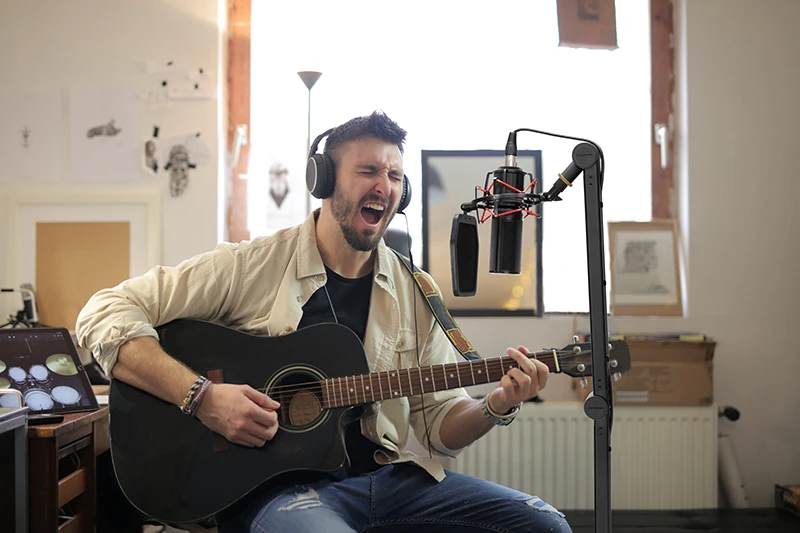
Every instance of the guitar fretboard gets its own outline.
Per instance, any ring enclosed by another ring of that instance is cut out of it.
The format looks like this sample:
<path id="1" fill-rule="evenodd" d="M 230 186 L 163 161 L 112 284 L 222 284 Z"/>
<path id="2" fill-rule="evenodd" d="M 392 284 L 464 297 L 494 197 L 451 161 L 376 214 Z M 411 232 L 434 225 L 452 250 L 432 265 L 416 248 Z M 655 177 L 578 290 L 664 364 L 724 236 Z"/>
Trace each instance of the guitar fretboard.
<path id="1" fill-rule="evenodd" d="M 408 368 L 353 376 L 326 379 L 321 382 L 325 408 L 332 408 L 362 404 L 383 400 L 500 381 L 503 375 L 513 368 L 519 366 L 514 359 L 509 356 L 498 357 L 423 367 Z M 528 357 L 537 359 L 545 363 L 552 373 L 561 372 L 558 357 L 552 350 L 543 352 L 529 353 Z"/>

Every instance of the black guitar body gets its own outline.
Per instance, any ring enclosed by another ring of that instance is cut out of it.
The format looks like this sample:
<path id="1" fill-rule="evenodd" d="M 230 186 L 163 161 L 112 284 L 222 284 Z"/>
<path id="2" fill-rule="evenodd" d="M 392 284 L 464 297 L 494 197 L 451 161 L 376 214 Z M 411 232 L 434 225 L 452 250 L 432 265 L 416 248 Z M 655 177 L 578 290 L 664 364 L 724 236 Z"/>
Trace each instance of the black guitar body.
<path id="1" fill-rule="evenodd" d="M 152 518 L 169 523 L 195 522 L 211 516 L 234 503 L 266 481 L 287 472 L 307 470 L 333 473 L 347 461 L 343 435 L 344 425 L 352 421 L 361 408 L 345 407 L 324 410 L 322 390 L 308 392 L 308 384 L 332 377 L 359 375 L 370 372 L 361 342 L 350 329 L 336 324 L 319 324 L 281 337 L 258 337 L 206 322 L 181 319 L 158 328 L 161 344 L 165 351 L 201 375 L 220 369 L 224 382 L 250 385 L 280 402 L 280 428 L 274 438 L 261 448 L 249 448 L 230 443 L 220 436 L 215 435 L 198 420 L 182 413 L 178 407 L 118 380 L 112 380 L 109 400 L 111 447 L 115 472 L 123 492 L 133 505 Z M 224 451 L 215 451 L 215 443 L 224 447 Z"/>

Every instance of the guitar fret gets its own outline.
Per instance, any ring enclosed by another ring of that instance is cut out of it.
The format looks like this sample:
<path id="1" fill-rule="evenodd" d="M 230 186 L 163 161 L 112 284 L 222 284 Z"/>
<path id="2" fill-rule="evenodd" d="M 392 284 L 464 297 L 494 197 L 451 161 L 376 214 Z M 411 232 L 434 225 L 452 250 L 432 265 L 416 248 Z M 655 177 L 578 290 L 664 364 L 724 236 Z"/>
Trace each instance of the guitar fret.
<path id="1" fill-rule="evenodd" d="M 431 379 L 433 387 L 432 391 L 437 391 L 435 376 L 433 372 L 433 368 L 432 366 L 430 367 Z"/>
<path id="2" fill-rule="evenodd" d="M 341 398 L 341 402 L 340 406 L 344 406 L 345 404 L 343 396 L 343 390 L 341 384 L 342 377 L 339 378 L 339 385 L 338 383 L 340 398 Z"/>
<path id="3" fill-rule="evenodd" d="M 403 395 L 402 386 L 399 374 L 399 373 L 394 372 L 392 376 L 393 377 L 397 376 L 397 382 L 399 391 L 399 395 L 402 396 Z M 396 396 L 398 391 L 396 391 L 395 390 Z"/>
<path id="4" fill-rule="evenodd" d="M 360 376 L 361 380 L 361 387 L 362 391 L 363 403 L 367 403 L 366 397 L 366 393 L 364 385 L 364 378 L 363 374 Z"/>
<path id="5" fill-rule="evenodd" d="M 462 387 L 460 372 L 461 374 L 460 369 L 458 364 L 456 364 L 456 374 L 458 378 L 459 387 Z"/>
<path id="6" fill-rule="evenodd" d="M 370 383 L 369 388 L 373 402 L 375 401 L 374 386 L 372 380 L 373 374 L 369 374 L 369 381 Z"/>
<path id="7" fill-rule="evenodd" d="M 420 385 L 422 393 L 426 393 L 423 380 L 422 375 L 421 368 L 417 368 L 416 371 L 419 377 L 420 383 Z"/>
<path id="8" fill-rule="evenodd" d="M 484 365 L 486 372 L 486 376 L 487 384 L 490 380 L 490 375 L 488 365 L 488 360 L 486 359 L 484 359 Z"/>
<path id="9" fill-rule="evenodd" d="M 387 371 L 383 374 L 385 374 L 387 383 L 389 398 L 393 397 L 393 390 L 391 380 L 391 376 L 389 371 Z"/>
<path id="10" fill-rule="evenodd" d="M 442 364 L 442 370 L 444 378 L 445 389 L 449 389 L 448 383 L 447 380 L 447 371 L 445 365 L 446 364 Z"/>
<path id="11" fill-rule="evenodd" d="M 323 405 L 326 401 L 327 402 L 329 407 L 330 407 L 330 401 L 329 384 L 329 380 L 325 379 L 324 381 L 323 379 L 325 386 L 325 398 L 324 396 Z"/>
<path id="12" fill-rule="evenodd" d="M 382 400 L 385 399 L 385 398 L 382 385 L 380 372 L 378 372 L 377 374 L 378 384 L 379 382 L 380 397 Z"/>
<path id="13" fill-rule="evenodd" d="M 347 377 L 345 377 L 345 385 L 347 388 L 348 399 L 348 403 L 352 405 L 353 403 L 351 398 L 350 393 L 353 389 L 351 388 Z"/>
<path id="14" fill-rule="evenodd" d="M 477 383 L 475 377 L 474 370 L 474 366 L 473 362 L 470 362 L 469 364 L 470 370 L 472 377 L 472 384 L 476 384 Z"/>
<path id="15" fill-rule="evenodd" d="M 410 368 L 407 368 L 408 381 L 408 385 L 409 395 L 413 395 L 414 394 L 412 385 L 411 376 L 411 372 Z"/>

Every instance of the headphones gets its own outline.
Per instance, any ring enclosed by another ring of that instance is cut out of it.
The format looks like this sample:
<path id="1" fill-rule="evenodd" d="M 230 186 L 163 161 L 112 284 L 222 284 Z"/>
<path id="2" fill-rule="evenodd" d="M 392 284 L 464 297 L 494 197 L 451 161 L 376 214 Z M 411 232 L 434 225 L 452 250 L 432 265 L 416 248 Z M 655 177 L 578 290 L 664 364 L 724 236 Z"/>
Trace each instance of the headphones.
<path id="1" fill-rule="evenodd" d="M 332 128 L 319 135 L 310 146 L 306 171 L 306 182 L 308 190 L 315 198 L 322 199 L 330 197 L 334 191 L 335 177 L 335 172 L 334 163 L 329 155 L 316 153 L 319 145 L 323 138 L 330 134 L 334 130 Z M 397 212 L 401 213 L 408 207 L 411 197 L 411 187 L 407 177 L 404 173 L 403 179 L 402 192 L 400 200 L 398 204 Z"/>

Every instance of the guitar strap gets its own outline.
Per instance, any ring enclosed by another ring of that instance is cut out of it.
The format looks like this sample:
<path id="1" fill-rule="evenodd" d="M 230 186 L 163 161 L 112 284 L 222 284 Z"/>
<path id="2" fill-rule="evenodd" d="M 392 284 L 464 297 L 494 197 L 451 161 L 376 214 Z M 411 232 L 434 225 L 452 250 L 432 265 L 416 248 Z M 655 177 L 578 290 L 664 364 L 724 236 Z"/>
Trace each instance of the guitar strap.
<path id="1" fill-rule="evenodd" d="M 412 264 L 409 259 L 396 250 L 392 249 L 411 274 L 437 321 L 454 346 L 466 360 L 477 360 L 482 358 L 461 331 L 445 305 L 440 295 L 425 273 Z"/>

